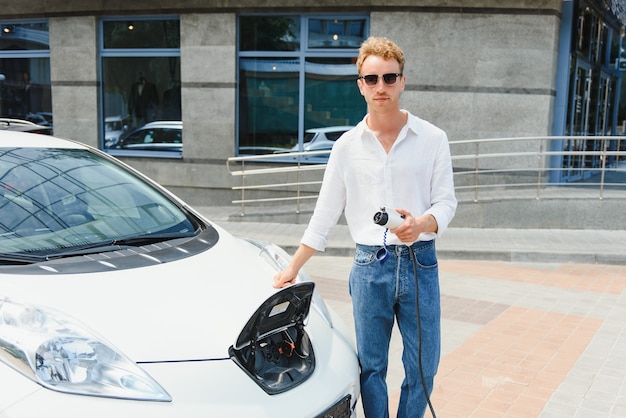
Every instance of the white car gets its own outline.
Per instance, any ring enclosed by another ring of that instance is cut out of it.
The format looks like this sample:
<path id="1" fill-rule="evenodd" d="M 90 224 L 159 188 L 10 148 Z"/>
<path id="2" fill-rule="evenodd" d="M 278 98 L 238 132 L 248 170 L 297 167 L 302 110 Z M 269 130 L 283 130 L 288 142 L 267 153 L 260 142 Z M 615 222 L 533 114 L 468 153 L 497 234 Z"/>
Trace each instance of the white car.
<path id="1" fill-rule="evenodd" d="M 115 146 L 122 135 L 127 131 L 127 127 L 124 124 L 122 116 L 110 116 L 105 118 L 104 124 L 105 138 L 105 148 L 109 148 Z"/>
<path id="2" fill-rule="evenodd" d="M 350 334 L 331 309 L 326 306 L 304 271 L 296 284 L 278 291 L 272 287 L 274 274 L 288 262 L 288 256 L 275 245 L 236 237 L 204 218 L 154 182 L 105 153 L 76 142 L 27 133 L 0 131 L 0 417 L 154 417 L 356 417 L 355 406 L 360 392 L 358 362 Z"/>
<path id="3" fill-rule="evenodd" d="M 183 144 L 183 121 L 152 121 L 132 131 L 121 136 L 119 139 L 111 148 L 129 151 L 150 152 L 157 151 L 161 153 L 166 153 L 170 156 L 182 156 Z"/>
<path id="4" fill-rule="evenodd" d="M 353 126 L 330 126 L 332 127 L 314 128 L 306 130 L 303 139 L 302 152 L 318 152 L 311 155 L 305 155 L 294 158 L 302 162 L 319 163 L 326 163 L 330 152 L 320 152 L 323 151 L 330 151 L 339 137 L 341 137 L 344 133 L 353 128 Z M 300 145 L 296 145 L 291 148 L 290 152 L 300 152 Z"/>
<path id="5" fill-rule="evenodd" d="M 332 127 L 314 128 L 306 130 L 303 140 L 303 151 L 314 151 L 331 150 L 336 140 L 346 132 L 355 126 L 330 126 Z M 292 151 L 299 151 L 299 146 L 297 145 L 292 148 Z"/>

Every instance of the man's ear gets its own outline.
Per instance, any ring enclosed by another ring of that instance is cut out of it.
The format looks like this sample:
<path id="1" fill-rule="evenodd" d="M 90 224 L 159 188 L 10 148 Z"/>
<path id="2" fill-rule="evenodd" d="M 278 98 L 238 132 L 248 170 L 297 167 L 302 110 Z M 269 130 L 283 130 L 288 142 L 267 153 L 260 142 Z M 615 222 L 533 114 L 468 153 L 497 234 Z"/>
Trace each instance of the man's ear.
<path id="1" fill-rule="evenodd" d="M 356 84 L 359 88 L 359 93 L 361 93 L 361 96 L 365 96 L 365 93 L 363 93 L 363 89 L 365 84 L 363 84 L 363 80 L 359 78 L 359 79 L 356 80 Z"/>

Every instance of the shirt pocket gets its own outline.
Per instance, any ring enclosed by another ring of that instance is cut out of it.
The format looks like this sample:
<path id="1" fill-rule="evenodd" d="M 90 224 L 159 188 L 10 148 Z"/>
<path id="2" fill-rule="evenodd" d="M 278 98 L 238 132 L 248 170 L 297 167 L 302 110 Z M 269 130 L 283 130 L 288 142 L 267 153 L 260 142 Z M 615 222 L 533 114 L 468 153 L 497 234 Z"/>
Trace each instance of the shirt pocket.
<path id="1" fill-rule="evenodd" d="M 384 184 L 384 179 L 383 164 L 371 158 L 364 156 L 354 156 L 351 160 L 346 174 L 347 178 L 347 184 L 358 187 L 358 189 L 366 191 L 368 190 L 372 190 Z"/>

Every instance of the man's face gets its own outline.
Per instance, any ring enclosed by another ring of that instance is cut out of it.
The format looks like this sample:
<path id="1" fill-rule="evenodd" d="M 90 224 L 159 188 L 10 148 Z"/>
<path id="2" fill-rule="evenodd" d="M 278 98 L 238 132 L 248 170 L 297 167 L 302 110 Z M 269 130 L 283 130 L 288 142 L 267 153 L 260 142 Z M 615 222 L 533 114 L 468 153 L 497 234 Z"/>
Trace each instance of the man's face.
<path id="1" fill-rule="evenodd" d="M 399 107 L 399 98 L 404 89 L 405 83 L 405 76 L 393 76 L 400 73 L 400 65 L 395 59 L 387 59 L 377 56 L 368 56 L 362 64 L 360 77 L 365 76 L 365 78 L 359 78 L 357 82 L 360 92 L 364 96 L 370 112 L 373 111 Z M 375 82 L 375 84 L 371 85 L 375 77 L 366 77 L 369 76 L 378 76 Z"/>

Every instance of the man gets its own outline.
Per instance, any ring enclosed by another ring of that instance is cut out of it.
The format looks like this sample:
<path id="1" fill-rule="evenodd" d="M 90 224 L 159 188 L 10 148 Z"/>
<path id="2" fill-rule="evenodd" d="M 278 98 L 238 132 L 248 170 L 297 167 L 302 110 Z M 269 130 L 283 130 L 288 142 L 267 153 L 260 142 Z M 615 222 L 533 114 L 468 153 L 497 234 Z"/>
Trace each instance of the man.
<path id="1" fill-rule="evenodd" d="M 156 119 L 156 116 L 158 108 L 158 96 L 156 86 L 152 83 L 146 80 L 141 72 L 137 81 L 131 87 L 128 106 L 129 115 L 133 117 L 133 126 L 136 127 L 141 126 Z"/>
<path id="2" fill-rule="evenodd" d="M 275 276 L 275 287 L 283 287 L 294 282 L 299 270 L 316 251 L 325 249 L 329 234 L 343 211 L 357 248 L 349 280 L 354 314 L 357 348 L 361 365 L 361 395 L 365 416 L 373 418 L 389 417 L 386 378 L 390 337 L 395 319 L 402 336 L 404 375 L 397 418 L 423 416 L 428 403 L 440 357 L 440 298 L 434 238 L 444 232 L 455 213 L 457 202 L 455 197 L 450 152 L 446 134 L 440 129 L 400 108 L 399 99 L 407 81 L 403 74 L 404 54 L 396 44 L 384 38 L 372 37 L 362 43 L 357 60 L 358 87 L 368 106 L 368 113 L 360 123 L 337 140 L 330 155 L 315 210 L 299 247 L 289 265 Z M 374 223 L 373 217 L 383 207 L 394 209 L 405 218 L 398 227 L 388 230 Z M 415 271 L 419 284 L 416 295 Z M 419 311 L 415 299 L 419 297 Z"/>

